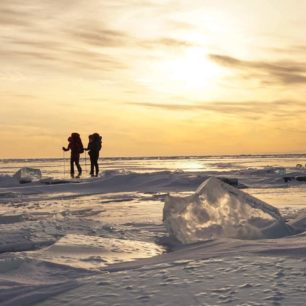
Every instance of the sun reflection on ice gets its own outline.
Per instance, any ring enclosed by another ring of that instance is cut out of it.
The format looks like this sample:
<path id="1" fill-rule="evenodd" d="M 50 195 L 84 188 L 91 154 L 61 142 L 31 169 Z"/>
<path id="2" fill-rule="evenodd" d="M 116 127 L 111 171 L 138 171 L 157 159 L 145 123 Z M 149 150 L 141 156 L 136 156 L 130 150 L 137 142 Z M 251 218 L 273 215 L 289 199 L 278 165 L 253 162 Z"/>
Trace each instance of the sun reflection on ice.
<path id="1" fill-rule="evenodd" d="M 204 164 L 199 162 L 200 161 L 190 160 L 183 160 L 185 161 L 180 161 L 178 164 L 178 169 L 182 169 L 184 171 L 200 171 L 206 169 L 205 165 Z"/>

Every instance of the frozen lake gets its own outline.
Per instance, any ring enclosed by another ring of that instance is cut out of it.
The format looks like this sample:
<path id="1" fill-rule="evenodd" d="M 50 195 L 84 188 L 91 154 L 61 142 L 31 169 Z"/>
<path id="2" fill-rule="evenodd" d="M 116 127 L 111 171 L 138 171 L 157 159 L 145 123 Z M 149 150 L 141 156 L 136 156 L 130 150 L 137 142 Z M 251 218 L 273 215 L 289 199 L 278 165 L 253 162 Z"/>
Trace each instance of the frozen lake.
<path id="1" fill-rule="evenodd" d="M 306 168 L 297 168 L 296 164 L 305 164 L 306 156 L 302 155 L 264 156 L 247 156 L 140 158 L 117 158 L 101 159 L 101 172 L 99 178 L 89 178 L 86 170 L 80 180 L 70 180 L 68 176 L 68 160 L 59 159 L 1 160 L 0 189 L 0 305 L 231 305 L 303 305 L 306 297 L 305 277 L 306 237 L 304 230 L 296 234 L 274 239 L 237 239 L 222 236 L 211 239 L 199 239 L 197 243 L 187 244 L 179 243 L 171 238 L 163 222 L 163 212 L 165 200 L 168 194 L 178 197 L 187 197 L 193 194 L 200 184 L 210 177 L 230 179 L 238 184 L 232 192 L 243 200 L 245 194 L 256 197 L 255 202 L 260 200 L 275 207 L 287 224 L 297 224 L 302 228 L 306 227 L 305 213 L 306 205 L 306 183 L 293 178 L 306 176 Z M 40 169 L 44 179 L 21 185 L 11 176 L 19 169 L 26 166 Z M 229 188 L 226 194 L 230 206 L 235 201 L 228 197 L 233 189 Z M 215 192 L 216 185 L 211 185 L 209 190 Z M 293 179 L 287 182 L 283 178 L 287 176 Z M 85 169 L 85 159 L 81 164 Z M 242 206 L 240 213 L 246 211 Z M 228 214 L 227 208 L 222 214 Z"/>

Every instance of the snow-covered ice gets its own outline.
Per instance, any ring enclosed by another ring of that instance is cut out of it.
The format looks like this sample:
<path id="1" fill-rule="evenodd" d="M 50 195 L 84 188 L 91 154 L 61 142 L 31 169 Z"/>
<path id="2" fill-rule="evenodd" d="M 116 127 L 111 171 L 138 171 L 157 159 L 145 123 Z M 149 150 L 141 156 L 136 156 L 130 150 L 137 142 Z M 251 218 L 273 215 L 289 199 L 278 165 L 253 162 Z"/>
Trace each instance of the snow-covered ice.
<path id="1" fill-rule="evenodd" d="M 252 157 L 210 158 L 205 165 L 205 158 L 118 160 L 106 161 L 106 171 L 100 177 L 72 180 L 59 175 L 60 169 L 52 166 L 53 161 L 38 160 L 21 162 L 17 161 L 5 162 L 0 180 L 0 305 L 224 305 L 304 305 L 306 296 L 305 276 L 306 272 L 306 182 L 294 180 L 285 182 L 284 175 L 303 177 L 306 173 L 304 168 L 298 169 L 294 166 L 301 160 L 291 161 L 292 167 L 288 166 L 288 156 L 280 158 Z M 22 185 L 12 175 L 21 167 L 37 168 L 42 165 L 42 178 Z M 225 178 L 238 180 L 238 186 L 230 186 L 220 180 Z M 163 222 L 163 216 L 167 223 L 166 227 Z"/>

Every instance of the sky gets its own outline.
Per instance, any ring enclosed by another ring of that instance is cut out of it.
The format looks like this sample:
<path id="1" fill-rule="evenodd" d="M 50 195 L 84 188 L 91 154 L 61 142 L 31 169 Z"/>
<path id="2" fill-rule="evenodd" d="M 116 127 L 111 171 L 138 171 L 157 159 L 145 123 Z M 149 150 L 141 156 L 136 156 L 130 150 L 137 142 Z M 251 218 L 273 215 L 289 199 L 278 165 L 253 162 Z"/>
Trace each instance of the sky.
<path id="1" fill-rule="evenodd" d="M 145 156 L 280 153 L 306 153 L 306 147 L 306 32 L 306 0 L 111 0 L 67 0 L 63 1 L 45 0 L 0 0 L 0 7 L 0 135 L 1 145 L 0 158 L 62 157 L 61 147 L 67 145 L 67 139 L 71 132 L 79 132 L 86 146 L 89 133 L 98 132 L 103 136 L 103 156 Z"/>

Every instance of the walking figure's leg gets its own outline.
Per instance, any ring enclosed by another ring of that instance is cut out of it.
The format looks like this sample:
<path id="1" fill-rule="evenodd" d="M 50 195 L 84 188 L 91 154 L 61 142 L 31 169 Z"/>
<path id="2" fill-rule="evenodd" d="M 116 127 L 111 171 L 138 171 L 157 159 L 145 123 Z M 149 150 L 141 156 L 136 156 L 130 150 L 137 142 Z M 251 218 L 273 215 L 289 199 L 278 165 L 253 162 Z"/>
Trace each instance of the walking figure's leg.
<path id="1" fill-rule="evenodd" d="M 93 176 L 94 174 L 94 156 L 91 155 L 90 158 L 90 164 L 91 162 L 90 169 L 90 175 Z"/>
<path id="2" fill-rule="evenodd" d="M 71 156 L 70 163 L 70 172 L 72 179 L 74 176 L 74 160 Z"/>
<path id="3" fill-rule="evenodd" d="M 95 161 L 95 164 L 96 176 L 98 176 L 99 171 L 98 158 L 98 156 Z"/>
<path id="4" fill-rule="evenodd" d="M 78 176 L 76 177 L 80 177 L 82 173 L 82 169 L 79 162 L 79 156 L 75 158 L 76 168 L 77 166 L 78 172 Z"/>

